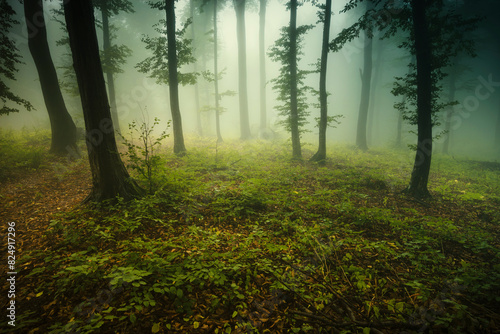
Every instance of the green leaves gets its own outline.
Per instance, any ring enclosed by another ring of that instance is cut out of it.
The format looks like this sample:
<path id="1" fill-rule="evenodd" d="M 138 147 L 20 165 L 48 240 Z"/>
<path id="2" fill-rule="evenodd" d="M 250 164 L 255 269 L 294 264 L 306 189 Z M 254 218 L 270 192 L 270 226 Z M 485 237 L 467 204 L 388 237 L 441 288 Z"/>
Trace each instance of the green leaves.
<path id="1" fill-rule="evenodd" d="M 151 272 L 136 269 L 133 267 L 118 267 L 114 273 L 104 276 L 106 278 L 111 278 L 110 284 L 112 287 L 120 285 L 124 283 L 131 283 L 135 287 L 146 284 L 141 278 L 151 275 Z"/>
<path id="2" fill-rule="evenodd" d="M 153 26 L 160 36 L 150 37 L 145 35 L 140 39 L 146 45 L 145 48 L 151 51 L 153 55 L 140 62 L 135 66 L 139 72 L 148 74 L 150 78 L 155 78 L 158 84 L 169 84 L 169 80 L 168 59 L 167 55 L 168 51 L 166 33 L 166 24 L 165 20 L 159 20 L 161 21 Z M 195 62 L 196 60 L 192 53 L 191 39 L 184 38 L 187 28 L 191 24 L 191 20 L 187 20 L 181 29 L 176 31 L 176 45 L 178 73 L 178 80 L 181 85 L 191 85 L 195 84 L 199 73 L 193 72 L 180 73 L 180 69 L 184 66 Z"/>

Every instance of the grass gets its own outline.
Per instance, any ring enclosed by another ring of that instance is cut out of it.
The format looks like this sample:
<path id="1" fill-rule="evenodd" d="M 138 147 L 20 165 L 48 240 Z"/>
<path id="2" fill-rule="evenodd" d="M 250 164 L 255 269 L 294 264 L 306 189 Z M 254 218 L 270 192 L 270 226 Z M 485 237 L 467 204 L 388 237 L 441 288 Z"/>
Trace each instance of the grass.
<path id="1" fill-rule="evenodd" d="M 15 330 L 36 333 L 150 333 L 176 332 L 195 333 L 422 333 L 486 333 L 498 330 L 500 301 L 499 215 L 498 210 L 500 181 L 496 169 L 470 168 L 471 162 L 461 162 L 445 156 L 435 156 L 430 186 L 433 199 L 426 202 L 416 201 L 399 194 L 408 181 L 412 163 L 408 153 L 381 149 L 364 153 L 345 146 L 331 146 L 325 166 L 291 160 L 287 145 L 269 142 L 225 143 L 217 147 L 211 141 L 190 145 L 189 155 L 179 157 L 163 152 L 156 177 L 160 185 L 155 193 L 136 201 L 96 207 L 81 207 L 54 217 L 46 226 L 37 248 L 23 250 L 18 266 L 27 296 Z"/>
<path id="2" fill-rule="evenodd" d="M 16 176 L 20 172 L 29 172 L 45 166 L 48 160 L 47 155 L 43 146 L 50 146 L 50 133 L 46 132 L 35 132 L 24 130 L 20 132 L 6 131 L 0 130 L 0 182 Z"/>

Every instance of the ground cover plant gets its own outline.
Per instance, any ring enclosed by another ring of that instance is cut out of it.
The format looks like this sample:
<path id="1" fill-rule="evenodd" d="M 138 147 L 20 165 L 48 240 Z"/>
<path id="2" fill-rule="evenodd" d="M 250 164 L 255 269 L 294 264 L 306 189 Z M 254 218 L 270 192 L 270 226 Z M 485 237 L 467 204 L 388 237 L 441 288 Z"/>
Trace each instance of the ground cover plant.
<path id="1" fill-rule="evenodd" d="M 499 240 L 500 168 L 499 164 L 435 156 L 429 187 L 433 197 L 423 202 L 401 194 L 410 173 L 411 155 L 405 151 L 374 149 L 366 153 L 347 146 L 331 146 L 325 164 L 291 161 L 287 143 L 271 142 L 224 142 L 207 139 L 190 143 L 189 153 L 182 157 L 171 154 L 167 144 L 156 150 L 155 191 L 137 200 L 90 206 L 78 205 L 90 188 L 90 176 L 85 160 L 53 159 L 42 150 L 41 164 L 31 166 L 30 183 L 26 183 L 13 172 L 1 180 L 0 215 L 17 219 L 18 233 L 18 313 L 15 332 L 36 333 L 421 333 L 496 333 L 500 327 L 500 263 Z M 149 178 L 134 177 L 147 188 Z M 2 146 L 2 153 L 8 158 L 13 153 Z M 2 331 L 7 328 L 5 317 L 1 322 Z M 304 156 L 312 155 L 305 145 Z M 61 175 L 61 164 L 67 167 Z"/>

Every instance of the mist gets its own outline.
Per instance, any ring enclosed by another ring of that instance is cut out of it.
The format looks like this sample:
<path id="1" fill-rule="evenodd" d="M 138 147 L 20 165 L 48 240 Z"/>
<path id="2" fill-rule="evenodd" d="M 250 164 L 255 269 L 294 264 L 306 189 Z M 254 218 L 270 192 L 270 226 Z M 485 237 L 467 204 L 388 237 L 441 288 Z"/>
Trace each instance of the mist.
<path id="1" fill-rule="evenodd" d="M 477 58 L 467 59 L 469 88 L 456 92 L 460 111 L 455 115 L 452 126 L 453 132 L 449 134 L 454 154 L 475 157 L 481 152 L 489 160 L 499 158 L 493 146 L 500 99 L 498 92 L 498 50 L 487 18 L 476 33 L 477 45 Z M 141 120 L 145 114 L 151 119 L 157 117 L 165 124 L 170 118 L 168 86 L 160 84 L 135 68 L 136 64 L 151 55 L 141 41 L 141 37 L 158 35 L 152 26 L 165 18 L 164 12 L 149 7 L 145 1 L 134 2 L 135 13 L 122 13 L 111 18 L 111 23 L 117 27 L 115 44 L 124 44 L 132 50 L 116 79 L 117 110 L 121 124 L 125 126 L 133 120 Z M 398 48 L 397 41 L 375 38 L 369 42 L 374 44 L 373 59 L 374 65 L 368 131 L 369 146 L 391 146 L 395 141 L 398 112 L 393 106 L 398 100 L 391 93 L 395 76 L 405 75 L 410 57 L 406 51 Z M 362 37 L 349 42 L 338 52 L 329 54 L 327 81 L 329 115 L 343 115 L 336 128 L 329 128 L 327 134 L 328 142 L 354 143 L 361 85 L 359 72 L 363 65 L 364 41 Z M 29 112 L 22 110 L 18 113 L 0 116 L 2 129 L 28 129 L 49 128 L 49 123 L 40 89 L 36 71 L 28 50 L 26 30 L 21 5 L 12 0 L 20 25 L 15 26 L 12 34 L 24 62 L 19 68 L 15 81 L 9 81 L 9 88 L 18 95 L 28 97 L 36 110 Z M 221 129 L 224 138 L 239 138 L 239 113 L 237 92 L 238 72 L 236 18 L 232 4 L 228 1 L 218 13 L 219 37 L 219 68 L 226 71 L 219 84 L 221 92 L 233 90 L 237 95 L 224 97 L 220 102 L 226 111 L 221 114 Z M 249 119 L 252 135 L 257 138 L 259 134 L 259 93 L 258 26 L 259 22 L 258 5 L 249 3 L 245 14 L 247 58 Z M 298 25 L 315 24 L 304 39 L 304 54 L 299 64 L 300 69 L 311 70 L 320 56 L 322 25 L 317 23 L 317 8 L 305 2 L 299 9 Z M 45 3 L 45 15 L 50 48 L 60 81 L 64 78 L 61 66 L 71 64 L 68 46 L 55 45 L 65 34 L 64 29 L 55 19 L 64 21 L 63 16 L 54 14 L 53 10 L 60 9 L 60 4 L 54 1 Z M 281 139 L 289 138 L 287 132 L 276 124 L 279 118 L 275 109 L 277 92 L 273 90 L 270 80 L 278 76 L 279 65 L 266 58 L 267 125 Z M 283 3 L 272 0 L 267 7 L 265 41 L 267 51 L 279 36 L 281 28 L 288 24 L 289 15 Z M 196 109 L 193 84 L 179 88 L 180 105 L 184 132 L 196 135 Z M 330 36 L 335 37 L 359 17 L 359 12 L 340 13 L 345 3 L 334 2 Z M 317 97 L 310 96 L 309 123 L 303 136 L 304 142 L 316 145 L 317 129 L 314 118 L 319 116 L 319 109 L 314 107 Z M 79 98 L 65 92 L 64 97 L 69 111 L 79 127 L 84 127 Z M 199 75 L 197 84 L 204 89 L 199 102 L 200 107 L 213 104 L 213 94 L 208 83 Z M 176 6 L 178 30 L 189 16 L 189 1 L 179 1 Z M 201 117 L 205 135 L 214 136 L 214 112 L 202 112 Z M 413 143 L 415 127 L 405 123 L 403 134 L 405 143 Z M 312 73 L 307 78 L 305 84 L 318 90 L 319 73 Z M 197 58 L 198 68 L 212 69 L 214 63 L 209 54 L 204 63 Z M 435 129 L 438 134 L 445 124 L 444 114 L 437 117 L 443 121 Z M 211 22 L 205 26 L 206 39 L 210 38 Z M 474 97 L 477 90 L 485 90 L 480 99 Z M 447 134 L 436 140 L 438 149 Z M 102 43 L 102 31 L 97 29 L 98 39 Z M 192 71 L 192 64 L 179 70 Z M 100 13 L 95 11 L 96 20 L 100 20 Z M 484 88 L 484 81 L 492 83 Z M 195 53 L 198 45 L 193 45 Z"/>
<path id="2" fill-rule="evenodd" d="M 251 0 L 75 1 L 0 0 L 0 115 L 0 222 L 3 226 L 4 260 L 0 265 L 6 276 L 2 287 L 5 333 L 172 333 L 500 333 L 500 283 L 500 49 L 499 1 L 356 0 L 312 2 Z M 261 36 L 262 4 L 266 4 L 264 48 Z"/>

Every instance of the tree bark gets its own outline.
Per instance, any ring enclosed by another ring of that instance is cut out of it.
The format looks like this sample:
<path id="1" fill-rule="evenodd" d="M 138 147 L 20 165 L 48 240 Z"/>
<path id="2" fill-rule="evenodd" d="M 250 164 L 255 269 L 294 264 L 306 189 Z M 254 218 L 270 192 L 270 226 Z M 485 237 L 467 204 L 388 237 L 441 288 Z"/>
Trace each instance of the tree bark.
<path id="1" fill-rule="evenodd" d="M 364 62 L 364 67 L 361 73 L 362 86 L 361 93 L 361 97 L 358 116 L 357 128 L 357 132 L 356 143 L 357 147 L 364 151 L 368 150 L 367 139 L 367 124 L 368 112 L 370 100 L 370 95 L 372 71 L 372 54 L 373 44 L 371 39 L 365 30 Z"/>
<path id="2" fill-rule="evenodd" d="M 320 105 L 319 141 L 318 150 L 310 160 L 313 161 L 324 161 L 326 158 L 326 132 L 328 124 L 328 112 L 327 97 L 326 84 L 327 66 L 329 46 L 329 36 L 331 17 L 331 0 L 326 0 L 325 8 L 322 45 L 320 65 L 319 93 Z"/>
<path id="3" fill-rule="evenodd" d="M 237 31 L 238 55 L 238 85 L 239 93 L 238 91 L 240 115 L 240 137 L 243 141 L 249 139 L 251 136 L 249 121 L 248 103 L 247 80 L 246 48 L 245 7 L 245 0 L 233 0 L 236 17 Z"/>
<path id="4" fill-rule="evenodd" d="M 373 143 L 374 139 L 378 137 L 376 130 L 380 129 L 379 119 L 376 114 L 375 106 L 377 101 L 377 92 L 376 88 L 379 84 L 380 76 L 383 71 L 383 54 L 385 46 L 384 41 L 378 40 L 376 43 L 372 37 L 372 44 L 375 43 L 376 54 L 376 62 L 375 66 L 373 66 L 370 92 L 368 113 L 367 128 L 367 143 Z"/>
<path id="5" fill-rule="evenodd" d="M 103 50 L 106 58 L 106 62 L 109 66 L 110 62 L 110 58 L 111 41 L 109 23 L 109 15 L 108 10 L 106 6 L 106 1 L 103 1 L 101 10 L 102 18 L 103 40 Z M 109 99 L 114 129 L 119 132 L 121 132 L 117 111 L 116 102 L 115 90 L 114 83 L 114 79 L 112 71 L 108 69 L 106 73 L 107 84 L 108 88 Z"/>
<path id="6" fill-rule="evenodd" d="M 79 1 L 64 1 L 64 8 L 66 24 L 69 35 L 74 67 L 77 78 L 84 116 L 87 135 L 87 147 L 93 186 L 85 201 L 99 202 L 110 199 L 114 199 L 118 196 L 128 200 L 140 195 L 142 191 L 128 173 L 120 157 L 116 144 L 113 125 L 110 112 L 103 73 L 99 55 L 92 4 L 90 0 L 83 0 Z"/>
<path id="7" fill-rule="evenodd" d="M 428 24 L 426 16 L 426 2 L 421 0 L 411 0 L 416 55 L 417 71 L 417 143 L 417 148 L 414 165 L 409 186 L 406 192 L 415 197 L 429 197 L 430 195 L 427 187 L 430 170 L 432 153 L 432 70 L 431 64 L 432 60 L 432 54 L 430 38 L 428 30 Z"/>
<path id="8" fill-rule="evenodd" d="M 43 11 L 43 1 L 35 0 L 24 0 L 24 8 L 28 34 L 28 46 L 38 72 L 41 88 L 50 121 L 52 135 L 50 151 L 57 154 L 78 153 L 77 146 L 76 126 L 67 110 L 60 88 L 55 68 L 51 56 L 47 40 L 47 34 Z"/>
<path id="9" fill-rule="evenodd" d="M 218 40 L 217 17 L 217 0 L 214 0 L 214 6 L 213 10 L 214 10 L 213 16 L 214 22 L 214 79 L 215 101 L 215 108 L 216 124 L 216 128 L 217 142 L 222 142 L 223 140 L 221 135 L 220 124 L 220 109 L 219 102 L 220 96 L 219 98 L 218 83 Z"/>
<path id="10" fill-rule="evenodd" d="M 261 134 L 263 134 L 267 127 L 267 112 L 266 107 L 267 103 L 266 86 L 266 66 L 265 62 L 266 58 L 265 41 L 265 28 L 266 12 L 267 0 L 260 0 L 259 23 L 259 61 L 260 69 L 259 67 L 260 77 L 260 126 Z"/>
<path id="11" fill-rule="evenodd" d="M 200 106 L 199 99 L 199 87 L 197 79 L 194 85 L 195 95 L 195 103 L 196 121 L 197 131 L 199 136 L 203 136 L 203 132 L 201 122 Z M 190 15 L 192 19 L 191 28 L 191 37 L 194 43 L 195 39 L 195 5 L 194 0 L 190 0 Z M 198 72 L 197 60 L 193 64 L 193 69 L 195 73 L 199 73 Z M 195 51 L 196 49 L 192 50 Z"/>
<path id="12" fill-rule="evenodd" d="M 167 56 L 168 60 L 169 82 L 170 103 L 172 118 L 172 122 L 174 138 L 174 153 L 179 154 L 184 154 L 186 150 L 184 143 L 182 124 L 179 101 L 178 88 L 177 56 L 176 47 L 176 39 L 175 30 L 176 26 L 175 19 L 175 0 L 166 0 L 166 20 L 167 34 L 168 54 Z"/>
<path id="13" fill-rule="evenodd" d="M 290 45 L 289 54 L 290 82 L 290 122 L 292 146 L 292 155 L 294 159 L 302 159 L 300 139 L 298 110 L 297 91 L 297 22 L 296 24 L 297 16 L 297 0 L 290 0 L 290 10 L 289 41 Z"/>

